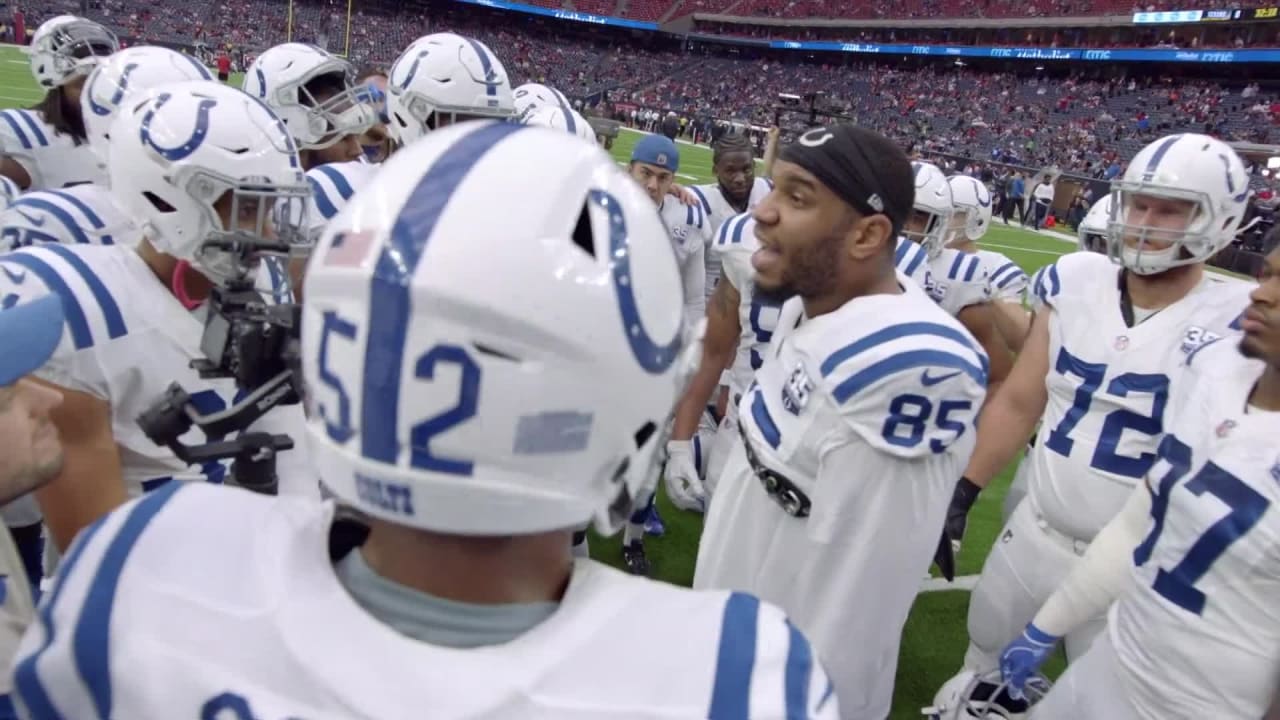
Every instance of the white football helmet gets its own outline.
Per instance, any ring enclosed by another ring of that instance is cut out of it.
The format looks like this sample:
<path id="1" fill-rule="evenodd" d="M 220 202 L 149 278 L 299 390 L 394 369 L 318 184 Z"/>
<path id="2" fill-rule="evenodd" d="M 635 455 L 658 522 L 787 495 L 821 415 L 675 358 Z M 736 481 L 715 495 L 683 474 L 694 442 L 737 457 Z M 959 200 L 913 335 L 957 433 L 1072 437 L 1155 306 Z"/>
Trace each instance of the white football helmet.
<path id="1" fill-rule="evenodd" d="M 24 51 L 29 55 L 30 69 L 35 80 L 42 88 L 50 89 L 62 86 L 74 78 L 88 74 L 99 62 L 119 49 L 118 40 L 114 34 L 102 25 L 87 19 L 72 15 L 61 15 L 50 19 L 40 25 L 32 37 L 31 45 Z"/>
<path id="2" fill-rule="evenodd" d="M 1187 133 L 1164 137 L 1146 146 L 1134 157 L 1122 178 L 1113 182 L 1111 214 L 1108 225 L 1108 252 L 1112 259 L 1138 274 L 1156 274 L 1175 267 L 1204 262 L 1233 241 L 1245 212 L 1250 192 L 1248 176 L 1241 160 L 1232 148 L 1219 140 L 1200 134 Z M 1176 201 L 1187 204 L 1186 218 L 1171 218 L 1185 226 L 1179 229 L 1130 223 L 1131 214 L 1145 214 L 1152 199 L 1158 201 Z M 1161 249 L 1148 247 L 1150 242 L 1168 246 Z M 1134 241 L 1131 247 L 1125 239 Z"/>
<path id="3" fill-rule="evenodd" d="M 22 189 L 13 181 L 6 176 L 0 175 L 0 210 L 7 208 L 22 194 Z"/>
<path id="4" fill-rule="evenodd" d="M 132 215 L 146 237 L 156 249 L 184 260 L 216 282 L 241 273 L 245 268 L 232 247 L 242 256 L 262 250 L 268 244 L 301 242 L 294 227 L 275 227 L 271 214 L 276 203 L 305 200 L 309 190 L 300 167 L 296 146 L 278 118 L 263 103 L 239 90 L 215 81 L 176 83 L 155 88 L 144 97 L 121 107 L 109 132 L 108 157 L 109 184 L 118 202 Z M 234 226 L 225 226 L 215 204 L 224 203 Z"/>
<path id="5" fill-rule="evenodd" d="M 515 88 L 513 92 L 513 104 L 515 114 L 523 121 L 526 113 L 548 106 L 561 107 L 572 110 L 572 106 L 566 96 L 558 90 L 546 85 L 535 83 L 527 83 Z"/>
<path id="6" fill-rule="evenodd" d="M 1050 681 L 1042 675 L 1036 675 L 1029 679 L 1024 688 L 1024 701 L 1009 701 L 1007 697 L 1001 697 L 1009 684 L 1002 679 L 999 669 L 980 674 L 965 669 L 945 683 L 935 696 L 932 706 L 923 709 L 922 714 L 929 720 L 964 720 L 986 718 L 992 720 L 1021 720 L 1029 715 L 1029 709 L 1046 695 L 1051 687 Z"/>
<path id="7" fill-rule="evenodd" d="M 1112 195 L 1108 194 L 1104 196 L 1091 207 L 1078 227 L 1079 250 L 1103 253 L 1108 253 L 1108 228 L 1111 216 Z"/>
<path id="8" fill-rule="evenodd" d="M 513 535 L 579 527 L 592 520 L 606 533 L 619 528 L 642 489 L 655 483 L 670 419 L 701 354 L 700 332 L 684 327 L 681 275 L 666 231 L 646 194 L 600 149 L 548 129 L 498 122 L 468 122 L 442 128 L 396 153 L 330 223 L 309 261 L 302 331 L 303 372 L 308 392 L 308 434 L 322 482 L 342 502 L 394 523 L 437 532 L 466 535 Z M 493 197 L 506 198 L 503 212 L 493 212 Z"/>
<path id="9" fill-rule="evenodd" d="M 931 258 L 937 256 L 944 247 L 954 211 L 950 186 L 944 173 L 935 165 L 918 161 L 912 163 L 915 181 L 915 189 L 913 205 L 913 215 L 918 216 L 922 215 L 927 219 L 923 231 L 904 230 L 902 234 L 923 246 Z"/>
<path id="10" fill-rule="evenodd" d="M 387 109 L 390 120 L 389 127 L 403 146 L 435 129 L 456 120 L 475 118 L 505 119 L 515 117 L 511 87 L 505 68 L 489 48 L 479 41 L 451 33 L 436 33 L 419 38 L 406 49 L 391 67 L 387 89 Z"/>
<path id="11" fill-rule="evenodd" d="M 120 50 L 105 60 L 90 73 L 81 94 L 81 110 L 90 147 L 99 160 L 99 165 L 105 167 L 109 131 L 118 107 L 136 97 L 138 93 L 168 83 L 203 80 L 212 81 L 214 77 L 207 68 L 191 57 L 167 48 L 155 46 L 135 46 Z"/>
<path id="12" fill-rule="evenodd" d="M 370 105 L 366 90 L 357 86 L 353 68 L 346 60 L 339 58 L 316 46 L 302 43 L 286 43 L 270 48 L 257 57 L 244 76 L 243 88 L 245 92 L 261 100 L 279 116 L 302 149 L 321 149 L 330 146 L 347 136 L 362 134 L 377 121 L 377 110 Z M 317 99 L 315 89 L 307 87 L 326 76 L 332 95 Z"/>
<path id="13" fill-rule="evenodd" d="M 597 142 L 595 130 L 585 118 L 572 109 L 553 106 L 544 106 L 530 111 L 520 117 L 522 123 L 528 125 L 536 125 L 551 128 L 575 136 L 593 143 Z"/>
<path id="14" fill-rule="evenodd" d="M 992 216 L 992 197 L 989 189 L 978 179 L 965 175 L 956 175 L 948 178 L 954 212 L 951 227 L 952 236 L 948 239 L 950 243 L 962 243 L 966 241 L 977 241 L 989 230 Z"/>

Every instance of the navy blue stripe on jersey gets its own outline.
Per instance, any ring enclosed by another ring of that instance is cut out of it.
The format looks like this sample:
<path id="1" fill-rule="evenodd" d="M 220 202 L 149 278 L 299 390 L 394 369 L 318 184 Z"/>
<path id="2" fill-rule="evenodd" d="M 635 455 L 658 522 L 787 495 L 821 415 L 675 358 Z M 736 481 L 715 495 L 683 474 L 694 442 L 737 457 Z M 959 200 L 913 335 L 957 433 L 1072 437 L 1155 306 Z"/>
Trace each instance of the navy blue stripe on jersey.
<path id="1" fill-rule="evenodd" d="M 1015 262 L 1011 261 L 996 270 L 991 275 L 991 280 L 999 288 L 1004 288 L 1016 280 L 1020 277 L 1025 277 L 1025 273 Z"/>
<path id="2" fill-rule="evenodd" d="M 33 718 L 60 719 L 64 716 L 57 710 L 38 673 L 38 662 L 58 638 L 58 629 L 53 622 L 53 613 L 58 604 L 66 584 L 63 580 L 71 576 L 78 568 L 82 552 L 95 540 L 97 534 L 109 516 L 104 515 L 84 529 L 74 540 L 68 554 L 58 568 L 58 579 L 54 582 L 52 592 L 39 603 L 36 615 L 36 621 L 42 629 L 44 636 L 39 648 L 16 665 L 13 676 L 14 689 Z"/>
<path id="3" fill-rule="evenodd" d="M 762 178 L 771 191 L 775 186 L 774 182 L 769 178 Z"/>
<path id="4" fill-rule="evenodd" d="M 733 591 L 726 600 L 722 622 L 712 695 L 707 717 L 717 720 L 745 720 L 750 717 L 750 700 L 751 682 L 757 651 L 759 600 L 753 596 Z"/>
<path id="5" fill-rule="evenodd" d="M 26 207 L 45 212 L 59 221 L 66 229 L 77 244 L 92 244 L 91 240 L 79 223 L 67 210 L 46 199 L 34 196 L 21 196 L 10 206 L 20 208 Z"/>
<path id="6" fill-rule="evenodd" d="M 105 549 L 83 602 L 80 615 L 73 631 L 75 665 L 88 691 L 99 718 L 106 720 L 112 717 L 112 688 L 110 666 L 110 626 L 113 607 L 122 573 L 130 552 L 150 523 L 185 483 L 173 482 L 143 497 L 129 513 Z"/>
<path id="7" fill-rule="evenodd" d="M 832 393 L 837 403 L 843 403 L 875 383 L 889 376 L 912 369 L 935 367 L 941 367 L 962 371 L 977 383 L 985 387 L 987 383 L 987 374 L 986 369 L 975 366 L 968 360 L 956 354 L 942 350 L 927 349 L 909 351 L 895 354 L 864 368 L 839 384 Z"/>
<path id="8" fill-rule="evenodd" d="M 105 223 L 91 207 L 78 197 L 70 193 L 53 190 L 49 193 L 62 199 L 79 210 L 94 230 L 101 230 L 105 227 Z M 111 235 L 105 234 L 99 237 L 100 244 L 109 245 L 115 243 Z"/>
<path id="9" fill-rule="evenodd" d="M 906 337 L 922 335 L 928 335 L 950 340 L 973 350 L 979 359 L 983 374 L 987 371 L 988 361 L 984 354 L 975 348 L 969 336 L 951 327 L 937 323 L 921 322 L 912 322 L 888 326 L 861 338 L 836 351 L 823 362 L 820 369 L 824 377 L 830 375 L 839 365 L 860 354 L 883 344 Z"/>
<path id="10" fill-rule="evenodd" d="M 13 132 L 24 149 L 31 149 L 32 145 L 30 140 L 17 121 L 13 116 L 17 111 L 11 110 L 0 111 L 0 119 L 3 119 Z"/>
<path id="11" fill-rule="evenodd" d="M 16 111 L 29 128 L 36 143 L 40 146 L 48 146 L 48 140 L 44 132 L 40 126 L 40 122 L 33 116 L 33 111 L 27 110 Z"/>
<path id="12" fill-rule="evenodd" d="M 335 169 L 326 165 L 322 165 L 314 169 L 318 172 L 322 174 L 330 180 L 341 197 L 345 201 L 350 199 L 355 192 L 347 179 L 342 173 Z"/>
<path id="13" fill-rule="evenodd" d="M 921 264 L 927 261 L 927 253 L 921 245 L 909 240 L 902 240 L 895 250 L 895 264 L 905 275 L 914 276 Z M 904 258 L 907 265 L 903 267 Z"/>
<path id="14" fill-rule="evenodd" d="M 694 205 L 692 207 L 695 213 L 696 219 L 696 227 L 702 229 L 704 225 L 704 220 L 705 216 L 700 206 Z"/>
<path id="15" fill-rule="evenodd" d="M 788 620 L 787 624 L 789 644 L 784 671 L 784 690 L 786 718 L 808 718 L 808 706 L 809 688 L 813 666 L 813 655 L 809 643 L 802 633 Z"/>
<path id="16" fill-rule="evenodd" d="M 311 188 L 317 209 L 323 218 L 327 220 L 332 218 L 338 211 L 332 202 L 328 197 L 322 186 L 315 178 L 309 176 L 306 178 Z"/>
<path id="17" fill-rule="evenodd" d="M 700 188 L 696 186 L 690 186 L 688 189 L 696 196 L 704 212 L 709 215 L 712 211 L 708 200 Z"/>
<path id="18" fill-rule="evenodd" d="M 978 257 L 972 256 L 970 261 L 967 266 L 964 278 L 965 283 L 973 280 L 973 278 L 980 266 L 980 261 Z"/>
<path id="19" fill-rule="evenodd" d="M 455 191 L 479 160 L 505 138 L 529 126 L 502 123 L 485 126 L 461 138 L 442 154 L 414 187 L 394 223 L 387 243 L 381 250 L 372 275 L 368 319 L 369 325 L 364 362 L 366 368 L 385 368 L 384 372 L 364 373 L 361 430 L 362 453 L 367 459 L 394 464 L 400 452 L 401 438 L 398 428 L 401 375 L 412 302 L 410 291 L 411 282 L 429 242 Z"/>
<path id="20" fill-rule="evenodd" d="M 1056 268 L 1056 264 L 1045 267 L 1038 271 L 1036 277 L 1036 283 L 1034 291 L 1041 301 L 1047 303 L 1053 298 L 1058 295 L 1061 289 Z"/>
<path id="21" fill-rule="evenodd" d="M 695 223 L 695 206 L 689 205 L 691 206 L 686 206 L 687 215 L 686 220 L 686 225 L 693 226 Z"/>
<path id="22" fill-rule="evenodd" d="M 749 218 L 749 214 L 744 214 L 733 216 L 722 224 L 719 230 L 716 243 L 719 245 L 736 244 L 741 242 L 743 228 Z"/>
<path id="23" fill-rule="evenodd" d="M 778 448 L 780 443 L 780 432 L 767 407 L 762 392 L 757 389 L 754 393 L 751 407 L 752 417 L 766 442 L 773 448 Z"/>
<path id="24" fill-rule="evenodd" d="M 1242 322 L 1244 318 L 1247 311 L 1243 312 L 1239 315 L 1228 325 L 1229 329 L 1236 330 L 1242 330 Z"/>
<path id="25" fill-rule="evenodd" d="M 975 256 L 958 252 L 948 272 L 948 278 L 954 280 L 958 280 L 961 272 L 964 273 L 963 281 L 967 282 L 971 281 L 980 263 L 979 259 Z"/>
<path id="26" fill-rule="evenodd" d="M 33 273 L 43 282 L 50 291 L 57 294 L 62 300 L 66 326 L 70 331 L 75 349 L 81 350 L 93 347 L 94 341 L 86 317 L 77 297 L 54 269 L 43 260 L 26 252 L 13 252 L 4 256 L 4 261 L 18 265 Z"/>
<path id="27" fill-rule="evenodd" d="M 108 329 L 108 334 L 111 339 L 116 339 L 128 333 L 120 308 L 105 285 L 93 270 L 71 249 L 61 245 L 50 244 L 42 246 L 42 249 L 57 255 L 77 272 L 89 288 L 102 313 Z"/>

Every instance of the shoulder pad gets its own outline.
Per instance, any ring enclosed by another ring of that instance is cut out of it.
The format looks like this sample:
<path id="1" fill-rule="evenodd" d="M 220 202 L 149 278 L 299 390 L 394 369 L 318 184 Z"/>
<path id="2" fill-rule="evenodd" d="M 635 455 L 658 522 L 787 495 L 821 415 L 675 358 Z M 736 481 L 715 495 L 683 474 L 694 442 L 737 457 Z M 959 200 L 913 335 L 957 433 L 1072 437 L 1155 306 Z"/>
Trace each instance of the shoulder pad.
<path id="1" fill-rule="evenodd" d="M 981 267 L 982 265 L 980 257 L 974 254 L 955 251 L 954 257 L 948 267 L 946 276 L 948 280 L 968 283 L 984 280 L 984 274 Z"/>
<path id="2" fill-rule="evenodd" d="M 1105 284 L 1115 284 L 1119 268 L 1110 259 L 1098 253 L 1077 251 L 1062 256 L 1052 264 L 1043 268 L 1034 275 L 1031 282 L 1031 290 L 1035 297 L 1035 304 L 1054 305 L 1056 299 L 1066 295 L 1074 297 L 1091 297 L 1094 290 Z"/>
<path id="3" fill-rule="evenodd" d="M 754 235 L 753 227 L 754 223 L 750 213 L 742 213 L 725 220 L 721 225 L 717 233 L 715 246 L 723 249 L 727 249 L 733 246 L 739 246 L 743 244 L 744 240 L 753 241 Z"/>
<path id="4" fill-rule="evenodd" d="M 30 156 L 33 151 L 49 146 L 52 131 L 44 122 L 35 111 L 24 109 L 10 109 L 0 111 L 0 146 L 7 155 Z"/>
<path id="5" fill-rule="evenodd" d="M 1003 295 L 1021 294 L 1028 284 L 1028 277 L 1025 271 L 1015 262 L 1004 258 L 1007 261 L 988 270 L 988 281 L 992 288 L 994 294 Z"/>
<path id="6" fill-rule="evenodd" d="M 55 244 L 46 244 L 9 253 L 0 257 L 0 307 L 6 307 L 50 293 L 57 293 L 62 301 L 70 347 L 77 351 L 92 348 L 97 344 L 124 336 L 127 332 L 124 316 L 111 292 L 79 249 Z"/>
<path id="7" fill-rule="evenodd" d="M 110 717 L 112 681 L 110 631 L 117 590 L 127 561 L 147 528 L 186 484 L 175 481 L 104 516 L 79 534 L 61 564 L 53 589 L 42 604 L 14 663 L 14 691 L 34 717 Z"/>

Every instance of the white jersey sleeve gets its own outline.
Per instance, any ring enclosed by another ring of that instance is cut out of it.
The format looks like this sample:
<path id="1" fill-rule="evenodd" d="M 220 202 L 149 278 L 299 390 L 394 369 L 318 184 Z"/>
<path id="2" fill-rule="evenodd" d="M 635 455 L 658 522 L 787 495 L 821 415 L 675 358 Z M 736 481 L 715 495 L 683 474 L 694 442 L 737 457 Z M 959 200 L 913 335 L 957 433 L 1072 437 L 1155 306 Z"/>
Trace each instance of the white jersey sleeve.
<path id="1" fill-rule="evenodd" d="M 902 236 L 898 236 L 896 244 L 895 253 L 895 264 L 899 272 L 912 279 L 923 290 L 930 291 L 932 286 L 931 272 L 927 251 L 920 245 Z"/>
<path id="2" fill-rule="evenodd" d="M 711 243 L 723 225 L 731 218 L 741 213 L 727 201 L 717 182 L 700 185 L 693 185 L 688 188 L 697 199 L 707 221 L 709 250 Z M 745 212 L 749 213 L 755 207 L 765 198 L 772 189 L 773 185 L 769 179 L 756 177 L 749 195 Z M 708 298 L 721 277 L 721 269 L 718 256 L 708 251 L 707 258 L 707 270 L 706 291 Z"/>
<path id="3" fill-rule="evenodd" d="M 756 294 L 754 284 L 754 271 L 750 260 L 758 245 L 754 230 L 755 222 L 750 213 L 744 213 L 733 217 L 722 224 L 713 248 L 713 254 L 718 257 L 723 280 L 730 283 L 739 293 L 738 317 L 740 333 L 734 362 L 727 376 L 733 398 L 742 394 L 750 383 L 755 372 L 762 364 L 765 350 L 769 344 L 778 321 L 781 302 Z"/>
<path id="4" fill-rule="evenodd" d="M 686 319 L 693 324 L 705 316 L 706 299 L 705 286 L 706 273 L 705 260 L 708 241 L 708 224 L 699 204 L 684 205 L 669 198 L 664 201 L 659 211 L 668 231 L 682 275 L 685 294 Z"/>
<path id="5" fill-rule="evenodd" d="M 107 188 L 93 184 L 83 184 L 60 190 L 36 191 L 22 195 L 0 214 L 0 252 L 43 243 L 58 243 L 66 245 L 117 245 L 134 246 L 142 239 L 141 231 L 128 215 L 118 206 Z"/>
<path id="6" fill-rule="evenodd" d="M 944 248 L 939 255 L 930 259 L 931 276 L 932 286 L 929 293 L 948 314 L 955 316 L 967 307 L 989 302 L 991 298 L 991 289 L 980 257 L 951 248 Z"/>
<path id="7" fill-rule="evenodd" d="M 1265 364 L 1242 357 L 1233 339 L 1223 339 L 1194 354 L 1177 394 L 1179 399 L 1151 473 L 1152 496 L 1149 532 L 1132 553 L 1134 586 L 1111 607 L 1109 631 L 1131 700 L 1142 717 L 1262 717 L 1271 703 L 1280 669 L 1280 608 L 1274 600 L 1280 592 L 1280 470 L 1280 414 L 1249 407 L 1249 396 Z"/>
<path id="8" fill-rule="evenodd" d="M 983 270 L 987 275 L 991 298 L 1007 302 L 1020 303 L 1030 280 L 1025 271 L 1015 262 L 1000 253 L 980 249 L 976 254 L 983 262 Z"/>
<path id="9" fill-rule="evenodd" d="M 78 142 L 69 135 L 58 132 L 44 120 L 38 111 L 27 109 L 0 110 L 0 150 L 24 168 L 30 177 L 29 191 L 63 188 L 83 183 L 106 183 L 105 170 L 91 150 L 87 142 Z"/>
<path id="10" fill-rule="evenodd" d="M 23 640 L 14 671 L 16 695 L 34 717 L 351 718 L 410 720 L 430 706 L 434 720 L 486 717 L 553 718 L 627 717 L 642 720 L 682 717 L 837 720 L 840 711 L 829 679 L 806 637 L 776 608 L 744 593 L 694 591 L 632 577 L 589 560 L 576 563 L 557 611 L 525 635 L 502 645 L 467 648 L 434 646 L 397 633 L 354 604 L 335 576 L 327 549 L 333 505 L 273 498 L 222 488 L 171 484 L 107 515 L 77 537 L 35 622 Z M 174 543 L 190 551 L 175 562 Z"/>
<path id="11" fill-rule="evenodd" d="M 320 165 L 308 171 L 306 177 L 312 192 L 307 204 L 304 230 L 311 245 L 317 241 L 325 226 L 345 205 L 350 199 L 376 172 L 379 166 L 361 161 L 352 161 Z"/>

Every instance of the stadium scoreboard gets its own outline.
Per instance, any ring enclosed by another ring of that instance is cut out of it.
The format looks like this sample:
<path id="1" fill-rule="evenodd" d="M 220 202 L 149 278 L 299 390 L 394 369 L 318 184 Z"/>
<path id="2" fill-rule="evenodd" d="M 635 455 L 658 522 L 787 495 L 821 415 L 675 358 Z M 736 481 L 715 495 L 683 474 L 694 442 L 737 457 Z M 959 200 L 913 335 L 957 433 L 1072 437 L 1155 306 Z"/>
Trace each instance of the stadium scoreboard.
<path id="1" fill-rule="evenodd" d="M 1267 20 L 1280 19 L 1280 7 L 1261 7 L 1248 9 L 1190 10 L 1144 12 L 1133 13 L 1133 24 L 1170 24 L 1183 23 Z"/>

